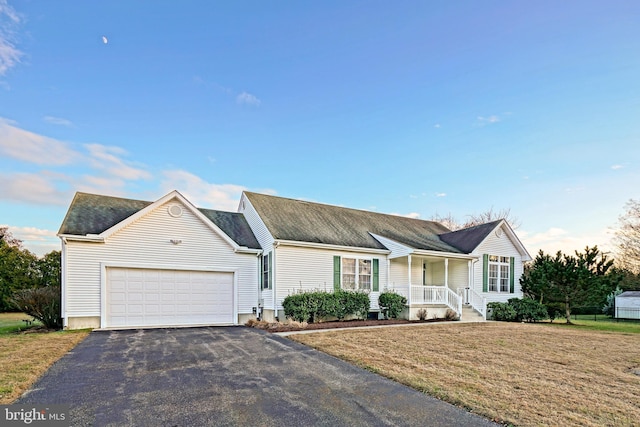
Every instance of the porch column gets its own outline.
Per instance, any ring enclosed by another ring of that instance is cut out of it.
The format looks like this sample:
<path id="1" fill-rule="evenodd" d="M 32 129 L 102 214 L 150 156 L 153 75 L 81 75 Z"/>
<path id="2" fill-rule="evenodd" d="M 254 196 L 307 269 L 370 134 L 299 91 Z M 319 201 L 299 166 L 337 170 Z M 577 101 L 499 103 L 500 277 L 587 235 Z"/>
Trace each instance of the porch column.
<path id="1" fill-rule="evenodd" d="M 449 288 L 448 287 L 448 268 L 449 262 L 448 258 L 445 258 L 444 262 L 445 266 L 445 270 L 444 272 L 445 278 L 444 276 L 445 283 L 445 287 Z"/>
<path id="2" fill-rule="evenodd" d="M 411 293 L 412 289 L 411 270 L 412 258 L 410 254 L 408 256 L 408 290 L 407 303 L 410 307 L 411 303 Z"/>
<path id="3" fill-rule="evenodd" d="M 386 283 L 383 291 L 387 291 L 389 288 L 391 275 L 390 272 L 390 267 L 391 261 L 389 257 L 387 255 L 386 264 L 386 279 L 385 283 Z M 391 283 L 392 286 L 394 286 L 394 283 Z"/>

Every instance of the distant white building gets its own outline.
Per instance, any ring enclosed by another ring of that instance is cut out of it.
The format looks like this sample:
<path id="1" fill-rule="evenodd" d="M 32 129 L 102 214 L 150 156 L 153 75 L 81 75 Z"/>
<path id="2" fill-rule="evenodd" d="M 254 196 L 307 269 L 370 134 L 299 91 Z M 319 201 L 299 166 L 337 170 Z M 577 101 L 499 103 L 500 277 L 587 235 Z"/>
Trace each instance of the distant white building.
<path id="1" fill-rule="evenodd" d="M 615 297 L 615 317 L 625 319 L 640 319 L 640 291 L 626 291 Z"/>

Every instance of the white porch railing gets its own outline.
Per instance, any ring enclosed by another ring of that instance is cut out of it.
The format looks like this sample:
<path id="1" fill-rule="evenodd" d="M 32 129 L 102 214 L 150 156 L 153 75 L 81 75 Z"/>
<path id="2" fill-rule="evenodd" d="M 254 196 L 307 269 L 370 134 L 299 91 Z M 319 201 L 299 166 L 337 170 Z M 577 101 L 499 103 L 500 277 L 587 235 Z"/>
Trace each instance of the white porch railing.
<path id="1" fill-rule="evenodd" d="M 462 311 L 462 298 L 449 288 L 444 286 L 410 286 L 411 292 L 410 296 L 408 295 L 409 287 L 405 286 L 406 287 L 393 287 L 395 292 L 406 297 L 410 303 L 410 305 L 431 304 L 442 304 L 447 306 L 460 315 Z"/>
<path id="2" fill-rule="evenodd" d="M 486 321 L 487 315 L 487 302 L 486 298 L 481 295 L 474 290 L 470 288 L 466 288 L 467 296 L 467 302 L 477 311 L 482 315 Z"/>

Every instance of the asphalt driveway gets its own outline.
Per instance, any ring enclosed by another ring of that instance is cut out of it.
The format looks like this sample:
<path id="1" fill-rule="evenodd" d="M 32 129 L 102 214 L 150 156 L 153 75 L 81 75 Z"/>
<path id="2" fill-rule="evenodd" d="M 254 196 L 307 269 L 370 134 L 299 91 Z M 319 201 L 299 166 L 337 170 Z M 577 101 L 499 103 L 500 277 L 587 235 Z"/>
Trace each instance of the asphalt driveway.
<path id="1" fill-rule="evenodd" d="M 243 327 L 218 327 L 212 328 L 160 329 L 93 332 L 71 352 L 58 361 L 17 403 L 34 404 L 71 404 L 70 419 L 72 425 L 157 426 L 405 426 L 484 426 L 495 425 L 484 419 L 419 392 L 292 341 L 257 330 Z"/>

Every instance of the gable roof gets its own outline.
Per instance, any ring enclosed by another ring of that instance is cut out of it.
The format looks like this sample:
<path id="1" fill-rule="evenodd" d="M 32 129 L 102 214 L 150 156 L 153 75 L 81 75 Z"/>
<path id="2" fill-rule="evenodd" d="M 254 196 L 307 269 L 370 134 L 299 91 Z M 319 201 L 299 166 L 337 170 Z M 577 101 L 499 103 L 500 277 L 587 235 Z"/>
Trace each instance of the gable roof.
<path id="1" fill-rule="evenodd" d="M 92 234 L 99 234 L 112 227 L 151 204 L 152 202 L 77 192 L 74 197 L 60 228 L 57 234 L 70 235 L 77 235 L 82 236 Z"/>
<path id="2" fill-rule="evenodd" d="M 462 253 L 459 249 L 441 240 L 438 235 L 451 231 L 440 223 L 387 214 L 341 207 L 249 192 L 244 192 L 245 196 L 255 209 L 274 239 L 374 249 L 388 249 L 371 235 L 375 234 L 417 249 L 455 253 Z"/>
<path id="3" fill-rule="evenodd" d="M 59 230 L 57 235 L 76 236 L 99 235 L 112 228 L 153 204 L 153 202 L 77 192 Z M 261 249 L 246 220 L 242 214 L 205 209 L 197 209 L 205 218 L 222 231 L 239 246 L 255 249 Z"/>
<path id="4" fill-rule="evenodd" d="M 472 252 L 496 227 L 502 220 L 498 220 L 492 222 L 486 223 L 471 227 L 446 233 L 440 235 L 441 240 L 457 248 L 466 253 Z"/>

